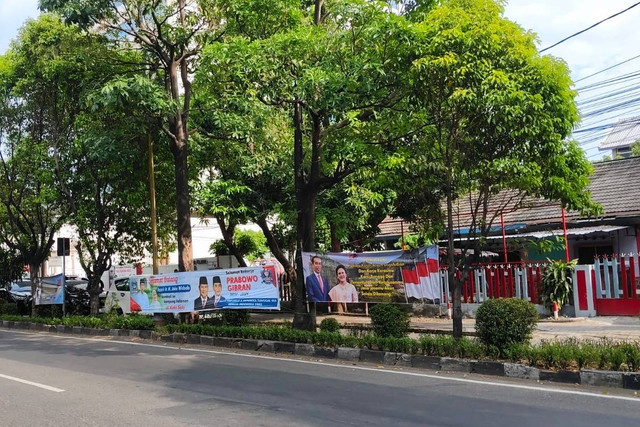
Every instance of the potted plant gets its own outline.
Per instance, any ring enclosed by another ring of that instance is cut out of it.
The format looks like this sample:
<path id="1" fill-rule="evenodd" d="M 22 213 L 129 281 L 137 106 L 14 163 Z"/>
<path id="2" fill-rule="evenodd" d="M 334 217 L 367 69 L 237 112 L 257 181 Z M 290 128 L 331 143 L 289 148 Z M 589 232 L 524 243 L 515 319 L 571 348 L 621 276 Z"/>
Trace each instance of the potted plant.
<path id="1" fill-rule="evenodd" d="M 561 307 L 569 303 L 573 289 L 573 272 L 578 260 L 575 259 L 568 262 L 560 261 L 555 261 L 549 260 L 550 263 L 542 274 L 542 290 L 541 295 L 544 306 L 551 311 L 554 300 Z"/>

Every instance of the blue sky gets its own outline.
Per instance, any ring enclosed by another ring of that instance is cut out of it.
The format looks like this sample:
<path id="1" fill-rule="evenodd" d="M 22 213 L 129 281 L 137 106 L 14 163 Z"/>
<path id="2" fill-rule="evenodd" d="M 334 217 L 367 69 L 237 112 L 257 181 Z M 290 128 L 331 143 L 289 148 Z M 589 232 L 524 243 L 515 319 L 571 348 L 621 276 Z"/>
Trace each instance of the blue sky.
<path id="1" fill-rule="evenodd" d="M 640 47 L 637 43 L 640 38 L 640 6 L 631 10 L 600 25 L 544 53 L 565 59 L 578 89 L 590 84 L 604 81 L 613 77 L 640 70 L 640 58 L 633 60 L 626 64 L 582 81 L 576 81 L 582 78 L 640 54 Z M 505 16 L 518 23 L 524 28 L 539 34 L 539 48 L 544 48 L 599 21 L 625 9 L 634 4 L 635 0 L 512 0 L 506 5 Z M 8 48 L 10 40 L 16 37 L 19 28 L 28 18 L 37 16 L 37 0 L 0 0 L 0 53 L 4 53 Z M 601 158 L 604 153 L 596 151 L 598 142 L 606 133 L 606 129 L 599 132 L 576 133 L 575 137 L 579 140 L 591 160 Z M 637 114 L 633 108 L 616 110 L 606 115 L 585 118 L 580 126 L 584 129 L 599 125 L 612 123 L 616 117 L 626 117 Z M 579 102 L 584 101 L 603 91 L 589 92 L 580 90 Z M 604 101 L 588 107 L 596 110 Z M 608 86 L 604 92 L 616 90 L 618 88 Z M 631 80 L 625 80 L 625 84 L 630 84 Z"/>

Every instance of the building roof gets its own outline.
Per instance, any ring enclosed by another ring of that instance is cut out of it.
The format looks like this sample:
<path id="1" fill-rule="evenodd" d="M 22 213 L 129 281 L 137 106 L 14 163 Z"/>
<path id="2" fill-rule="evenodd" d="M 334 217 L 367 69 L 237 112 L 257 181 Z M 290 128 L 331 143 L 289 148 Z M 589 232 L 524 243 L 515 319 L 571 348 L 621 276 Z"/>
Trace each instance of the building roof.
<path id="1" fill-rule="evenodd" d="M 615 124 L 605 138 L 600 144 L 598 148 L 601 150 L 606 150 L 630 146 L 636 141 L 640 140 L 640 116 L 616 120 L 616 124 Z"/>
<path id="2" fill-rule="evenodd" d="M 594 171 L 588 189 L 591 193 L 593 200 L 601 204 L 604 210 L 603 218 L 624 219 L 635 219 L 636 223 L 640 221 L 640 157 L 630 158 L 594 163 Z M 546 224 L 556 224 L 561 222 L 562 213 L 560 204 L 542 199 L 532 198 L 512 190 L 504 191 L 493 197 L 489 204 L 489 214 L 495 216 L 493 222 L 494 228 L 500 228 L 500 210 L 504 209 L 503 216 L 507 232 L 534 226 L 542 226 Z M 380 231 L 377 237 L 384 240 L 390 239 L 401 235 L 401 223 L 405 233 L 411 233 L 411 224 L 398 219 L 387 218 L 379 225 Z M 459 199 L 454 205 L 454 225 L 462 232 L 469 227 L 471 218 L 470 202 L 468 197 Z M 566 212 L 567 223 L 582 222 L 590 220 L 580 216 L 578 212 Z"/>

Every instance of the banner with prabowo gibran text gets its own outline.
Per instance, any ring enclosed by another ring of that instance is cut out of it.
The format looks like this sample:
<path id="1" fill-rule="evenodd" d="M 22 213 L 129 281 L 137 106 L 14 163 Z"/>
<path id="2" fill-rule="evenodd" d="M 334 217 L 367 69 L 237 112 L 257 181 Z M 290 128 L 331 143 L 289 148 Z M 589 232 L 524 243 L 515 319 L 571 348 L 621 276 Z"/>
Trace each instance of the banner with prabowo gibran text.
<path id="1" fill-rule="evenodd" d="M 155 313 L 176 313 L 225 309 L 280 309 L 279 288 L 274 264 L 256 267 L 168 273 L 164 274 L 131 276 L 129 280 L 130 286 L 130 307 L 132 312 Z"/>
<path id="2" fill-rule="evenodd" d="M 305 282 L 309 302 L 328 302 L 342 303 L 365 302 L 411 302 L 417 300 L 436 303 L 442 298 L 440 282 L 437 245 L 404 251 L 390 251 L 355 253 L 323 253 L 303 252 L 303 259 Z"/>

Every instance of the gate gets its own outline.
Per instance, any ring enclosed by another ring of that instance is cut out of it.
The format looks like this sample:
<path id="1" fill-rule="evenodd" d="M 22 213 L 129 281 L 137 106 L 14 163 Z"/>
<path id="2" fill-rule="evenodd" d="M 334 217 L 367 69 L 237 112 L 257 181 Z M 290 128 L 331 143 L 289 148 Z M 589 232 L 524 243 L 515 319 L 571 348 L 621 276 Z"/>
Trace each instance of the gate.
<path id="1" fill-rule="evenodd" d="M 595 308 L 598 315 L 636 315 L 640 313 L 640 278 L 636 273 L 635 265 L 637 258 L 630 253 L 628 257 L 624 255 L 618 256 L 614 255 L 610 256 L 597 257 L 594 262 L 592 277 L 595 296 Z"/>
<path id="2" fill-rule="evenodd" d="M 542 273 L 547 263 L 533 262 L 513 262 L 511 263 L 490 263 L 473 266 L 467 277 L 463 282 L 461 291 L 463 302 L 470 303 L 481 303 L 491 298 L 517 298 L 527 300 L 537 304 L 541 302 L 539 292 Z M 443 301 L 448 303 L 450 291 L 446 266 L 442 266 L 440 272 L 442 287 Z M 462 278 L 459 270 L 456 278 Z"/>

